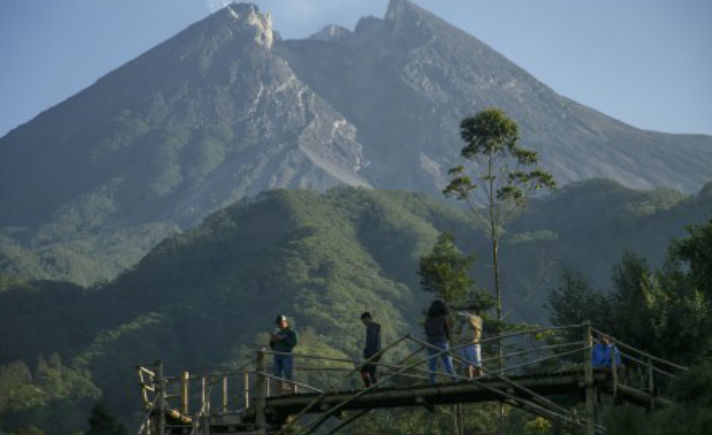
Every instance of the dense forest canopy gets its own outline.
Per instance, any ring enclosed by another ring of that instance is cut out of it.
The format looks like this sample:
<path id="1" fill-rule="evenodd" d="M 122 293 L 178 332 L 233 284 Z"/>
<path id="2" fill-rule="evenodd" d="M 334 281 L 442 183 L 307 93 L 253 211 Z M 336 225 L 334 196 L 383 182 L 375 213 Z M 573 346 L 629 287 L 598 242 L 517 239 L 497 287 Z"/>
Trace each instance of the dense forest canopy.
<path id="1" fill-rule="evenodd" d="M 410 330 L 420 335 L 419 321 L 430 296 L 421 290 L 417 273 L 420 257 L 430 251 L 440 232 L 451 231 L 460 251 L 478 255 L 471 277 L 477 286 L 487 289 L 486 238 L 458 208 L 420 194 L 338 187 L 325 193 L 279 190 L 241 201 L 208 217 L 199 227 L 165 240 L 136 266 L 108 284 L 85 289 L 72 284 L 47 281 L 29 282 L 4 275 L 0 295 L 0 362 L 4 391 L 26 392 L 22 401 L 2 401 L 2 428 L 39 426 L 49 431 L 77 431 L 100 394 L 107 407 L 131 427 L 138 402 L 131 365 L 160 358 L 170 370 L 200 371 L 233 365 L 260 343 L 277 313 L 292 315 L 297 328 L 305 333 L 304 349 L 327 355 L 359 356 L 362 337 L 358 314 L 369 309 L 383 326 L 384 342 Z M 543 306 L 549 291 L 560 286 L 560 272 L 565 269 L 584 274 L 588 285 L 606 295 L 620 280 L 610 279 L 614 264 L 628 265 L 625 251 L 645 253 L 651 271 L 670 263 L 665 261 L 669 240 L 685 236 L 685 225 L 704 222 L 712 210 L 712 198 L 707 189 L 692 197 L 669 191 L 636 191 L 605 180 L 592 180 L 561 189 L 549 197 L 534 200 L 503 237 L 506 250 L 504 284 L 509 291 L 505 303 L 510 320 L 546 323 L 548 314 Z M 48 388 L 48 370 L 62 371 L 65 386 Z M 690 249 L 681 241 L 674 249 L 682 255 Z M 704 276 L 706 269 L 695 266 L 695 276 Z M 73 418 L 57 418 L 60 412 Z"/>

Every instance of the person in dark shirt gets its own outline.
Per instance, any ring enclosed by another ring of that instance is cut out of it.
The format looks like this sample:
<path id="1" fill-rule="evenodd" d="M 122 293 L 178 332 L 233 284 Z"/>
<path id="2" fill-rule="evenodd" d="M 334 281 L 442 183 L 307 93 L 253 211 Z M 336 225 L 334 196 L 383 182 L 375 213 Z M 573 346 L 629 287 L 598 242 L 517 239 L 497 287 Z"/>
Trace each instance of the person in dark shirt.
<path id="1" fill-rule="evenodd" d="M 279 378 L 289 380 L 293 380 L 293 359 L 292 350 L 297 345 L 298 337 L 297 332 L 291 329 L 286 316 L 280 314 L 275 321 L 277 328 L 270 336 L 270 348 L 275 352 L 274 357 L 274 375 Z M 280 389 L 282 393 L 291 392 L 296 393 L 296 384 L 291 384 L 287 382 L 280 382 Z"/>
<path id="2" fill-rule="evenodd" d="M 449 343 L 451 339 L 451 329 L 448 310 L 444 302 L 440 300 L 433 301 L 428 310 L 425 322 L 425 329 L 427 341 L 432 347 L 428 347 L 428 352 L 430 356 L 428 363 L 431 383 L 435 384 L 437 380 L 436 372 L 437 368 L 438 352 L 446 371 L 450 376 L 453 381 L 455 381 L 455 375 L 452 360 L 450 356 L 447 352 L 441 352 L 449 350 Z"/>
<path id="3" fill-rule="evenodd" d="M 365 346 L 363 350 L 363 357 L 367 360 L 377 354 L 381 349 L 381 326 L 373 320 L 370 312 L 365 312 L 359 317 L 366 328 L 366 339 Z M 380 354 L 379 356 L 364 364 L 361 369 L 361 376 L 366 387 L 369 387 L 377 383 L 377 363 L 380 359 Z"/>

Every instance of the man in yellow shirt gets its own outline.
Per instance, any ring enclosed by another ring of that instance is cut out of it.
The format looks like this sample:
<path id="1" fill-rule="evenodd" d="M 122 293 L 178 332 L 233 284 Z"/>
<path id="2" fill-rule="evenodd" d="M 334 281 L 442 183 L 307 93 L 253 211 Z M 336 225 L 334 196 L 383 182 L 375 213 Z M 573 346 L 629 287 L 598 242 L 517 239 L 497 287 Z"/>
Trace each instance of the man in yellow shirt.
<path id="1" fill-rule="evenodd" d="M 475 305 L 470 305 L 466 311 L 458 312 L 458 314 L 462 319 L 460 326 L 460 340 L 462 345 L 467 345 L 461 348 L 461 357 L 464 362 L 462 368 L 467 367 L 468 378 L 472 379 L 482 375 L 482 369 L 481 348 L 480 343 L 482 332 L 483 321 L 479 314 L 479 308 Z"/>

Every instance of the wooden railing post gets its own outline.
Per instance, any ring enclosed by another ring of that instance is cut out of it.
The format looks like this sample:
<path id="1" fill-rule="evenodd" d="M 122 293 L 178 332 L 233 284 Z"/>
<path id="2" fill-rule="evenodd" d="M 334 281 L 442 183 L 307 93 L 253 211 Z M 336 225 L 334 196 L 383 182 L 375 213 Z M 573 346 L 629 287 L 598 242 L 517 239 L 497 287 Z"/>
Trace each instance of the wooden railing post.
<path id="1" fill-rule="evenodd" d="M 186 371 L 182 373 L 181 380 L 181 411 L 183 415 L 188 416 L 189 414 L 189 373 L 190 372 Z"/>
<path id="2" fill-rule="evenodd" d="M 650 399 L 650 409 L 653 410 L 655 406 L 654 389 L 654 373 L 652 360 L 649 356 L 647 359 L 647 375 L 648 385 L 647 385 L 649 393 Z"/>
<path id="3" fill-rule="evenodd" d="M 293 395 L 294 394 L 298 394 L 299 391 L 297 383 L 292 383 L 289 388 Z M 297 382 L 297 368 L 294 363 L 293 366 L 293 376 L 292 380 Z"/>
<path id="4" fill-rule="evenodd" d="M 268 388 L 269 378 L 263 374 L 267 371 L 266 362 L 266 353 L 264 348 L 262 348 L 257 351 L 256 370 L 256 380 L 255 385 L 256 389 L 255 398 L 255 421 L 257 433 L 263 434 L 266 433 L 266 401 L 268 394 Z"/>
<path id="5" fill-rule="evenodd" d="M 165 434 L 166 430 L 166 410 L 167 408 L 165 386 L 166 388 L 166 382 L 163 371 L 163 363 L 160 361 L 156 361 L 156 381 L 159 395 L 158 396 L 158 433 L 161 435 Z"/>
<path id="6" fill-rule="evenodd" d="M 610 350 L 611 360 L 612 379 L 613 387 L 613 398 L 615 402 L 618 392 L 618 381 L 619 383 L 618 374 L 617 356 L 616 352 L 617 348 L 615 344 L 615 340 L 612 339 L 611 342 L 611 352 Z"/>
<path id="7" fill-rule="evenodd" d="M 586 435 L 594 435 L 596 428 L 596 392 L 593 373 L 592 360 L 592 350 L 593 342 L 591 321 L 587 321 L 583 323 L 584 359 L 584 377 L 585 395 L 587 419 L 586 431 Z"/>
<path id="8" fill-rule="evenodd" d="M 210 431 L 210 399 L 208 389 L 208 379 L 207 375 L 203 375 L 201 379 L 201 400 L 202 404 L 201 409 L 201 422 L 204 435 L 208 435 Z"/>
<path id="9" fill-rule="evenodd" d="M 271 395 L 271 391 L 272 385 L 274 381 L 270 378 L 269 377 L 265 377 L 265 397 L 270 397 Z M 276 385 L 277 390 L 279 390 L 279 384 Z M 276 393 L 279 394 L 279 391 Z"/>
<path id="10" fill-rule="evenodd" d="M 245 409 L 249 408 L 249 404 L 250 396 L 249 392 L 250 386 L 249 373 L 250 372 L 246 371 L 244 372 L 243 391 L 244 397 Z"/>
<path id="11" fill-rule="evenodd" d="M 205 414 L 207 410 L 207 399 L 206 401 L 207 389 L 206 376 L 204 375 L 202 376 L 201 377 L 201 408 L 200 412 L 201 416 L 205 415 Z"/>
<path id="12" fill-rule="evenodd" d="M 222 383 L 222 412 L 223 414 L 227 413 L 228 403 L 228 376 L 225 374 L 223 374 Z"/>

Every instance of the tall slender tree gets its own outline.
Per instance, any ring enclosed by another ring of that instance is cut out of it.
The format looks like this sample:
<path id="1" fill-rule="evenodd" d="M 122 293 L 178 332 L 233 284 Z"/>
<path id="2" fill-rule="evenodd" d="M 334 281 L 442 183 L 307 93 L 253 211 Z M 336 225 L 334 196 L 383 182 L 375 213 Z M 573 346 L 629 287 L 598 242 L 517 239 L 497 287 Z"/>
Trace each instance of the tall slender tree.
<path id="1" fill-rule="evenodd" d="M 466 145 L 461 150 L 461 156 L 468 161 L 468 167 L 461 165 L 449 170 L 450 182 L 442 192 L 448 197 L 453 197 L 466 203 L 475 220 L 487 233 L 491 242 L 494 289 L 495 291 L 497 320 L 501 324 L 503 317 L 499 256 L 500 241 L 504 231 L 504 227 L 526 203 L 532 191 L 542 189 L 554 189 L 556 185 L 553 175 L 538 166 L 538 157 L 536 152 L 522 147 L 518 144 L 519 137 L 518 126 L 499 109 L 489 108 L 472 117 L 464 118 L 460 123 L 461 136 Z"/>
<path id="2" fill-rule="evenodd" d="M 518 125 L 499 109 L 491 108 L 482 111 L 473 117 L 464 118 L 460 123 L 461 136 L 466 145 L 461 150 L 461 156 L 470 162 L 467 169 L 463 164 L 449 170 L 450 182 L 442 192 L 447 196 L 466 202 L 476 222 L 486 231 L 491 241 L 493 273 L 498 329 L 502 327 L 503 315 L 499 260 L 499 247 L 505 224 L 513 218 L 518 210 L 525 206 L 530 193 L 543 188 L 554 189 L 556 185 L 553 175 L 537 166 L 538 157 L 536 152 L 519 146 Z M 502 369 L 504 360 L 504 350 L 500 339 L 498 344 L 499 364 Z M 499 432 L 502 433 L 504 410 L 501 402 L 499 408 Z M 474 180 L 469 174 L 474 174 Z"/>

